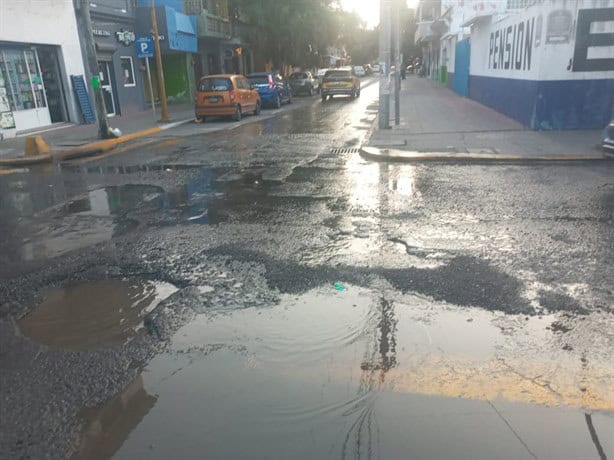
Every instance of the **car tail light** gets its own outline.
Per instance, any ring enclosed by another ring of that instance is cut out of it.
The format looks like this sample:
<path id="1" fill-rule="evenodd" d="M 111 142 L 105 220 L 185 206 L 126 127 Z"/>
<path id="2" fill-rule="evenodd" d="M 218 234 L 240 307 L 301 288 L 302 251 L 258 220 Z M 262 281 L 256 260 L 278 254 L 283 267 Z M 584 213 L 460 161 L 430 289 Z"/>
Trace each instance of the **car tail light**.
<path id="1" fill-rule="evenodd" d="M 274 84 L 273 79 L 271 75 L 269 75 L 268 78 L 269 89 L 273 89 L 274 88 Z"/>
<path id="2" fill-rule="evenodd" d="M 234 102 L 235 98 L 235 92 L 234 90 L 230 90 L 229 93 L 230 101 L 233 102 Z"/>

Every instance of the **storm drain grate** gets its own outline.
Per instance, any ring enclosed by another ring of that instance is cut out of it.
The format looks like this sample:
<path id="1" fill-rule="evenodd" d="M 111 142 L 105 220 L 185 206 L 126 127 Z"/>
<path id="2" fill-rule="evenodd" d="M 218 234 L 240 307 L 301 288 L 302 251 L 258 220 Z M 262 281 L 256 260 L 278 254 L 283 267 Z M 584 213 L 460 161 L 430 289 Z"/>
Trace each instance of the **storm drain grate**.
<path id="1" fill-rule="evenodd" d="M 330 151 L 331 154 L 348 154 L 359 153 L 359 149 L 357 148 L 332 148 Z"/>

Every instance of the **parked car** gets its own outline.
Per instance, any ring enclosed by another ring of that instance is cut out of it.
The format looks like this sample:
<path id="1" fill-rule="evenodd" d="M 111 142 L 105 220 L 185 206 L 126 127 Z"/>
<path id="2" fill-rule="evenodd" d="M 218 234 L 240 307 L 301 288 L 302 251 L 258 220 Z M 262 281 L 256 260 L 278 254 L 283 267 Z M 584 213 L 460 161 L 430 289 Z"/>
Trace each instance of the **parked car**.
<path id="1" fill-rule="evenodd" d="M 360 78 L 366 76 L 366 74 L 365 69 L 361 66 L 354 66 L 352 70 L 354 75 Z"/>
<path id="2" fill-rule="evenodd" d="M 322 84 L 324 76 L 329 69 L 325 68 L 323 69 L 319 69 L 316 73 L 316 77 L 319 81 L 320 85 L 320 89 Z"/>
<path id="3" fill-rule="evenodd" d="M 321 97 L 323 102 L 335 95 L 347 95 L 353 98 L 360 96 L 360 80 L 353 74 L 351 69 L 346 69 L 342 68 L 327 71 L 324 77 L 321 92 Z"/>
<path id="4" fill-rule="evenodd" d="M 203 77 L 199 82 L 197 89 L 195 100 L 195 115 L 198 120 L 205 121 L 206 117 L 215 116 L 230 116 L 236 121 L 240 121 L 244 113 L 253 112 L 254 116 L 260 113 L 262 104 L 261 99 L 257 91 L 251 89 L 249 81 L 243 75 L 227 74 Z"/>
<path id="5" fill-rule="evenodd" d="M 602 146 L 605 151 L 610 154 L 614 154 L 614 120 L 612 120 L 609 125 L 605 128 L 602 142 Z"/>
<path id="6" fill-rule="evenodd" d="M 293 95 L 303 94 L 307 94 L 311 96 L 319 92 L 320 87 L 319 80 L 315 79 L 311 73 L 312 72 L 295 72 L 289 76 L 289 81 Z"/>
<path id="7" fill-rule="evenodd" d="M 253 89 L 257 90 L 264 105 L 268 105 L 276 108 L 280 108 L 283 102 L 287 102 L 288 104 L 292 103 L 292 94 L 290 86 L 278 73 L 268 72 L 263 72 L 261 73 L 254 73 L 247 76 Z"/>
<path id="8" fill-rule="evenodd" d="M 380 71 L 380 65 L 378 64 L 373 64 L 372 67 L 373 72 L 375 73 L 379 73 Z"/>

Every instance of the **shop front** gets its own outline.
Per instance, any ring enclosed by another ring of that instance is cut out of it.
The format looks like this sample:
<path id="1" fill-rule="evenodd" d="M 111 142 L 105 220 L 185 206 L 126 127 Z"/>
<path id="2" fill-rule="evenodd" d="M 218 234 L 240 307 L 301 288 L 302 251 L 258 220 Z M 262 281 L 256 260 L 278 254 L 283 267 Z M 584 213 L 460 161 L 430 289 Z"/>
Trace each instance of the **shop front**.
<path id="1" fill-rule="evenodd" d="M 0 137 L 10 137 L 25 131 L 44 128 L 54 123 L 65 122 L 79 123 L 82 119 L 81 112 L 70 82 L 70 76 L 84 75 L 84 69 L 73 2 L 20 2 L 0 1 L 0 18 L 5 18 L 0 29 Z"/>
<path id="2" fill-rule="evenodd" d="M 0 102 L 0 111 L 4 114 L 10 111 L 12 115 L 2 115 L 2 130 L 11 129 L 10 116 L 13 121 L 13 128 L 22 131 L 69 120 L 68 110 L 66 104 L 65 87 L 58 60 L 58 47 L 51 46 L 9 43 L 1 43 L 0 48 L 0 96 L 4 96 Z M 6 106 L 8 101 L 8 111 Z"/>
<path id="3" fill-rule="evenodd" d="M 186 15 L 176 9 L 161 2 L 156 2 L 156 12 L 165 83 L 165 89 L 169 102 L 185 102 L 193 100 L 195 92 L 195 67 L 197 63 L 198 41 L 196 20 L 195 16 Z M 151 15 L 149 7 L 142 6 L 137 9 L 137 27 L 138 35 L 151 35 Z M 154 82 L 154 97 L 158 98 L 157 91 L 156 70 L 155 61 L 151 63 Z M 173 6 L 178 7 L 176 3 L 170 2 Z"/>
<path id="4" fill-rule="evenodd" d="M 100 19 L 92 16 L 92 26 L 97 55 L 100 81 L 103 92 L 104 103 L 107 116 L 123 115 L 138 112 L 144 110 L 144 87 L 142 78 L 140 74 L 134 44 L 136 38 L 134 22 L 121 22 L 117 20 Z"/>

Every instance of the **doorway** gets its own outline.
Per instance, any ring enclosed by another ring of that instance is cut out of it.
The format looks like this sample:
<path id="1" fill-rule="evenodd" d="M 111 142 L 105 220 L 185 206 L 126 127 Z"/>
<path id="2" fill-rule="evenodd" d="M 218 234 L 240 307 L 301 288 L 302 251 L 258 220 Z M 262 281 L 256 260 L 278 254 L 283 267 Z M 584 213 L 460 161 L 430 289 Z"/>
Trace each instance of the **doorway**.
<path id="1" fill-rule="evenodd" d="M 64 88 L 62 75 L 60 70 L 56 47 L 50 47 L 42 46 L 38 48 L 38 57 L 51 121 L 53 123 L 63 122 L 68 120 L 68 115 L 64 93 Z"/>
<path id="2" fill-rule="evenodd" d="M 104 102 L 106 112 L 108 117 L 116 116 L 117 112 L 117 108 L 113 85 L 113 66 L 111 61 L 98 61 L 100 81 Z"/>

